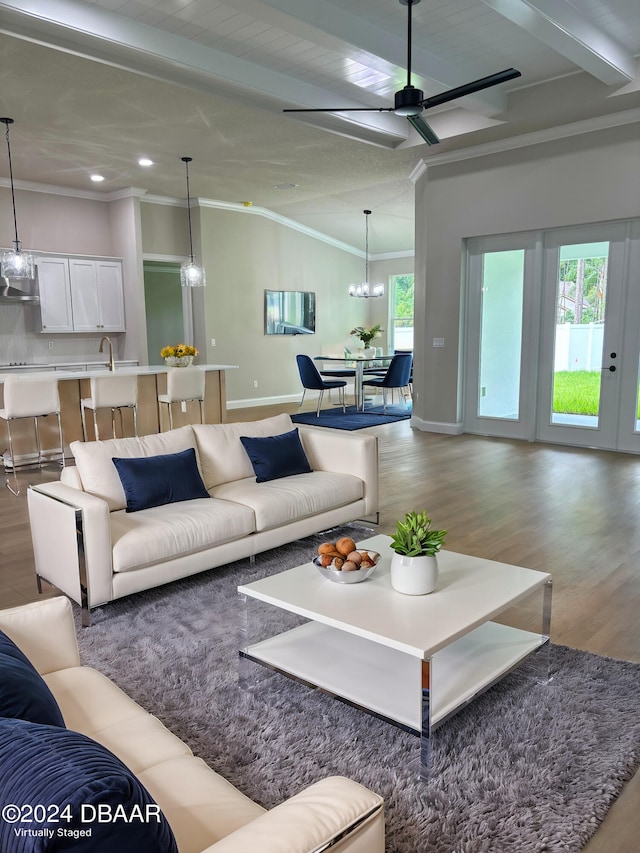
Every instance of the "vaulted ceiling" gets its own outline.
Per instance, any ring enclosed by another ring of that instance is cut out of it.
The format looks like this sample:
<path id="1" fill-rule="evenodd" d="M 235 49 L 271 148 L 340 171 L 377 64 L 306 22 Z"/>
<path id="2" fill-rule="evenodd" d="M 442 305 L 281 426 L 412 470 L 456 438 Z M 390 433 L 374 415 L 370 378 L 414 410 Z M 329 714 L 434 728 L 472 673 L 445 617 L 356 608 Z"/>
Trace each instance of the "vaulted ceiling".
<path id="1" fill-rule="evenodd" d="M 0 3 L 0 114 L 14 118 L 11 134 L 14 175 L 18 184 L 46 184 L 94 194 L 110 194 L 127 187 L 140 187 L 150 195 L 185 197 L 183 155 L 191 156 L 191 195 L 233 203 L 252 202 L 362 249 L 364 238 L 363 208 L 371 209 L 369 241 L 371 255 L 412 250 L 413 242 L 413 185 L 409 176 L 420 160 L 529 133 L 579 124 L 584 130 L 640 120 L 640 3 L 636 0 L 413 0 L 412 82 L 429 96 L 508 67 L 518 68 L 522 77 L 424 113 L 442 142 L 429 148 L 404 118 L 389 112 L 282 113 L 282 109 L 300 107 L 388 107 L 407 80 L 407 7 L 399 0 L 54 0 L 12 0 Z M 8 176 L 7 156 L 0 154 L 0 181 Z M 142 155 L 155 163 L 146 169 L 137 164 Z M 96 172 L 105 178 L 98 186 L 89 179 Z"/>

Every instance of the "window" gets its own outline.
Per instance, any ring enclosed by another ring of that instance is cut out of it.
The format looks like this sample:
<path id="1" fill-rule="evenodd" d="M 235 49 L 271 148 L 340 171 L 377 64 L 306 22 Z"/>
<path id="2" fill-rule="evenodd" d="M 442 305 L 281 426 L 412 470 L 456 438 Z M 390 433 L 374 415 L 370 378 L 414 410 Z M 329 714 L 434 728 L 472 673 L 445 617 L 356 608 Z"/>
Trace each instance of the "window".
<path id="1" fill-rule="evenodd" d="M 391 314 L 390 321 L 392 332 L 392 348 L 400 350 L 413 350 L 414 342 L 414 274 L 403 274 L 391 276 Z"/>

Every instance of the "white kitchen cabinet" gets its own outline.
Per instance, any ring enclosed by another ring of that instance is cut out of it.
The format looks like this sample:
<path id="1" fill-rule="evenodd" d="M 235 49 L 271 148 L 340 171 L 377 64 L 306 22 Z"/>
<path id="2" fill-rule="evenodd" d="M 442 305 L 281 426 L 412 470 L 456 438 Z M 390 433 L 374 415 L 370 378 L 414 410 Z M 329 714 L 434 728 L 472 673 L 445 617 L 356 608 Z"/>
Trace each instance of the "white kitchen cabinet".
<path id="1" fill-rule="evenodd" d="M 122 269 L 121 263 L 116 261 L 75 259 L 71 258 L 69 262 L 70 281 L 73 316 L 73 326 L 75 331 L 125 331 L 125 326 Z"/>
<path id="2" fill-rule="evenodd" d="M 121 261 L 99 259 L 51 257 L 38 259 L 38 273 L 42 327 L 42 332 L 112 332 L 125 331 L 124 297 Z"/>
<path id="3" fill-rule="evenodd" d="M 42 331 L 48 333 L 73 331 L 73 322 L 68 258 L 40 257 L 37 262 Z"/>

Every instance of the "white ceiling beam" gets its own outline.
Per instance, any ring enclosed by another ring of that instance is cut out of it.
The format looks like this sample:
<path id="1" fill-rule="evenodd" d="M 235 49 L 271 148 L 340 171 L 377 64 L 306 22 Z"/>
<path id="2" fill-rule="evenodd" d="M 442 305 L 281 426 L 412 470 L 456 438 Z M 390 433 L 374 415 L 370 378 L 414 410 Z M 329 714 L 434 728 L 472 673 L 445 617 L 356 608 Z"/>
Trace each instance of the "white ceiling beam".
<path id="1" fill-rule="evenodd" d="M 320 106 L 332 106 L 336 98 L 324 89 L 248 61 L 196 43 L 187 39 L 76 0 L 3 0 L 0 4 L 0 32 L 28 39 L 90 59 L 99 61 L 157 78 L 228 97 L 234 92 L 241 92 L 258 107 L 310 103 Z M 407 137 L 394 114 L 375 113 L 358 115 L 351 123 L 351 135 L 356 137 L 358 124 L 363 128 L 362 140 L 369 142 L 375 137 L 376 143 L 394 148 Z M 367 105 L 352 99 L 342 99 L 344 106 L 362 107 Z"/>
<path id="2" fill-rule="evenodd" d="M 630 82 L 635 77 L 635 64 L 633 56 L 576 10 L 575 6 L 564 0 L 482 0 L 485 4 L 516 24 L 563 56 L 567 57 L 578 66 L 607 85 L 619 85 Z"/>

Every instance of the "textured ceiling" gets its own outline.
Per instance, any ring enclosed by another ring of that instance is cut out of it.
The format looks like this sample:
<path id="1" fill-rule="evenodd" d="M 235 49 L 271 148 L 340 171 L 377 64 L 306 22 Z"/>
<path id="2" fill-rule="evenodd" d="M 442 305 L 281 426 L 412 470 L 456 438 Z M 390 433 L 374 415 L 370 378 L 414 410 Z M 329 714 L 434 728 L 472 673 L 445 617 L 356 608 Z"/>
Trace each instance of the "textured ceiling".
<path id="1" fill-rule="evenodd" d="M 513 65 L 523 73 L 521 78 L 424 114 L 441 138 L 441 144 L 428 148 L 403 118 L 390 113 L 282 114 L 283 107 L 386 106 L 406 81 L 406 8 L 396 0 L 230 0 L 225 4 L 210 0 L 99 0 L 93 3 L 76 0 L 13 0 L 0 4 L 0 112 L 16 119 L 11 134 L 15 180 L 101 193 L 139 186 L 151 195 L 185 197 L 183 155 L 193 156 L 190 172 L 192 195 L 227 202 L 249 201 L 363 249 L 365 208 L 370 209 L 370 252 L 374 255 L 413 249 L 413 187 L 409 175 L 421 159 L 513 135 L 639 108 L 640 3 L 633 0 L 422 0 L 413 10 L 413 82 L 430 95 Z M 145 170 L 136 163 L 140 156 L 150 157 L 155 165 Z M 8 177 L 7 158 L 0 156 L 0 177 Z M 88 179 L 96 171 L 106 178 L 98 187 Z M 293 189 L 274 189 L 278 184 L 297 184 Z"/>

